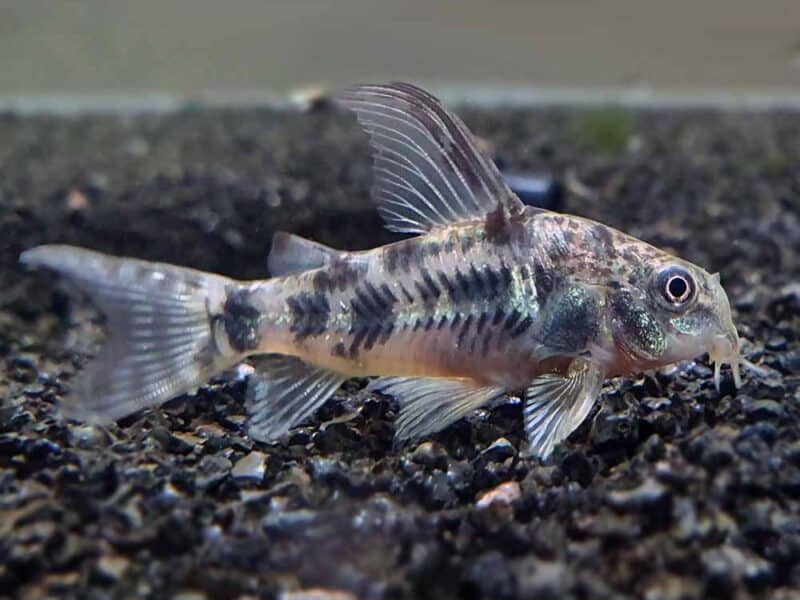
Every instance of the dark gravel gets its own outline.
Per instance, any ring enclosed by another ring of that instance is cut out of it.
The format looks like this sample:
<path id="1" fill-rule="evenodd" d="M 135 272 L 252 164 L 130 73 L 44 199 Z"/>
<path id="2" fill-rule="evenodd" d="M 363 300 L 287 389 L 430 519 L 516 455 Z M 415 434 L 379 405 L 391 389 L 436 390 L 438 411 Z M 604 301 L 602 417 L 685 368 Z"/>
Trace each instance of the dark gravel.
<path id="1" fill-rule="evenodd" d="M 367 147 L 351 120 L 324 108 L 308 114 L 190 109 L 167 116 L 0 119 L 0 593 L 20 596 L 234 598 L 647 598 L 796 598 L 800 589 L 800 115 L 788 114 L 540 110 L 465 113 L 468 123 L 494 147 L 499 160 L 516 172 L 553 173 L 566 181 L 564 209 L 609 223 L 723 274 L 748 358 L 769 370 L 763 379 L 748 373 L 736 394 L 728 380 L 717 395 L 706 361 L 608 384 L 605 400 L 546 466 L 519 456 L 522 434 L 520 405 L 506 405 L 457 423 L 431 440 L 402 450 L 392 447 L 394 406 L 361 390 L 364 382 L 350 382 L 313 419 L 278 446 L 257 445 L 243 433 L 243 383 L 232 375 L 162 407 L 104 429 L 59 420 L 53 407 L 91 348 L 92 312 L 70 303 L 45 275 L 24 275 L 15 264 L 19 251 L 42 242 L 70 242 L 109 252 L 168 261 L 243 278 L 263 277 L 272 231 L 285 228 L 345 248 L 367 248 L 390 240 L 369 205 Z M 316 587 L 319 596 L 286 593 Z"/>

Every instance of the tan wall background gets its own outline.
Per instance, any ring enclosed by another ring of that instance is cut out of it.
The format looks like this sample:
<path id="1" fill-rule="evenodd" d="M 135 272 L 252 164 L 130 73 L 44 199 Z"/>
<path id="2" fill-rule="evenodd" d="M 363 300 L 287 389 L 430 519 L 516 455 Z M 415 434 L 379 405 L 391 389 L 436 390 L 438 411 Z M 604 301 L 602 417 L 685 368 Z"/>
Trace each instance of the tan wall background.
<path id="1" fill-rule="evenodd" d="M 0 0 L 0 94 L 79 93 L 163 91 L 190 95 L 211 90 L 284 90 L 312 83 L 342 84 L 366 80 L 405 79 L 439 83 L 506 84 L 576 86 L 641 85 L 659 89 L 800 90 L 800 0 L 651 1 L 647 0 L 452 1 L 288 0 L 140 0 L 125 2 L 109 0 Z"/>

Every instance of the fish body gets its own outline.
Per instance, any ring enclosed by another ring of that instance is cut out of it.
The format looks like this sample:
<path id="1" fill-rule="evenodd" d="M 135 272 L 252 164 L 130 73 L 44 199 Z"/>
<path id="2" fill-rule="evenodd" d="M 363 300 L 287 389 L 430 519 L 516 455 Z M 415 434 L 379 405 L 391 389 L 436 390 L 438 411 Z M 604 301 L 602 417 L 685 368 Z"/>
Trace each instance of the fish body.
<path id="1" fill-rule="evenodd" d="M 610 357 L 605 367 L 608 375 L 628 374 L 633 366 L 615 354 L 609 319 L 615 315 L 609 303 L 609 291 L 638 277 L 662 252 L 607 227 L 581 218 L 527 209 L 512 222 L 499 225 L 484 221 L 462 224 L 372 250 L 334 255 L 333 264 L 252 284 L 240 292 L 259 314 L 257 352 L 289 354 L 350 376 L 385 375 L 472 378 L 479 382 L 519 389 L 544 372 L 550 372 L 553 357 L 590 351 Z M 628 257 L 619 267 L 610 263 L 624 247 Z M 508 228 L 500 236 L 494 227 Z M 656 358 L 647 367 L 659 366 Z"/>
<path id="2" fill-rule="evenodd" d="M 477 148 L 465 126 L 428 93 L 407 84 L 353 87 L 338 100 L 353 111 L 370 136 L 373 152 L 373 197 L 389 229 L 419 235 L 385 246 L 361 252 L 338 251 L 284 232 L 275 236 L 269 262 L 272 279 L 242 282 L 175 266 L 114 257 L 66 246 L 43 246 L 23 253 L 22 262 L 63 272 L 87 291 L 108 318 L 111 335 L 105 351 L 81 380 L 71 406 L 73 415 L 97 421 L 117 418 L 191 389 L 216 373 L 254 355 L 267 355 L 247 386 L 248 432 L 258 440 L 273 441 L 316 410 L 350 376 L 378 376 L 369 388 L 396 397 L 401 407 L 396 430 L 402 439 L 426 436 L 509 391 L 525 390 L 525 415 L 530 453 L 543 458 L 585 418 L 598 397 L 605 377 L 634 373 L 709 352 L 716 361 L 731 361 L 738 384 L 738 340 L 727 299 L 717 276 L 603 224 L 523 205 Z"/>

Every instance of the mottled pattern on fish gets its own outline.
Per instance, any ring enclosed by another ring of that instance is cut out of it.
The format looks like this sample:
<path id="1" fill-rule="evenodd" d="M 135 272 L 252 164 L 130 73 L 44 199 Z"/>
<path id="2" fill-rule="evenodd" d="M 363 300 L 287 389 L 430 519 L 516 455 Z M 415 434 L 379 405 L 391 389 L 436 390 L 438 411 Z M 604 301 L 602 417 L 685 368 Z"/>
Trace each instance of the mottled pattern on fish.
<path id="1" fill-rule="evenodd" d="M 541 363 L 557 352 L 572 353 L 581 351 L 598 336 L 600 302 L 573 284 L 620 286 L 643 276 L 654 251 L 637 241 L 577 217 L 555 215 L 530 208 L 512 221 L 497 224 L 493 215 L 482 221 L 451 227 L 424 237 L 413 238 L 371 251 L 344 254 L 333 265 L 255 285 L 246 293 L 262 315 L 261 330 L 252 334 L 265 340 L 259 350 L 314 358 L 314 362 L 350 374 L 425 375 L 469 377 L 484 373 L 487 381 L 523 386 L 544 368 Z M 601 266 L 620 252 L 627 253 L 626 269 L 613 271 Z M 552 301 L 553 291 L 567 292 Z M 531 366 L 520 370 L 520 363 Z"/>
<path id="2" fill-rule="evenodd" d="M 111 332 L 109 346 L 81 380 L 73 415 L 100 421 L 119 417 L 186 391 L 249 355 L 268 355 L 251 378 L 246 399 L 251 437 L 271 442 L 315 411 L 348 376 L 380 376 L 368 387 L 398 400 L 397 436 L 407 438 L 426 436 L 507 392 L 525 388 L 525 423 L 530 453 L 544 458 L 588 415 L 607 376 L 628 374 L 709 352 L 716 363 L 715 382 L 719 383 L 719 361 L 731 361 L 738 385 L 738 336 L 731 320 L 728 301 L 717 276 L 600 223 L 524 206 L 506 185 L 494 166 L 477 148 L 463 123 L 426 92 L 408 84 L 357 87 L 341 95 L 338 100 L 353 111 L 370 137 L 373 153 L 373 198 L 389 229 L 419 236 L 364 252 L 339 251 L 287 234 L 276 235 L 269 261 L 273 279 L 244 283 L 179 267 L 111 257 L 65 246 L 44 246 L 25 253 L 21 259 L 29 265 L 49 267 L 73 278 L 107 315 Z"/>

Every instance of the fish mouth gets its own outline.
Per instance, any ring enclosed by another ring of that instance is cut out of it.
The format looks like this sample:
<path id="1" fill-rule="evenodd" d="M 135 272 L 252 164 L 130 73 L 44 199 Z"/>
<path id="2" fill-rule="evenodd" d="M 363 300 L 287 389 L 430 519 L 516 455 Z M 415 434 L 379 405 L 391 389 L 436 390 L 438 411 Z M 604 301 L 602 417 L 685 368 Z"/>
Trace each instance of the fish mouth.
<path id="1" fill-rule="evenodd" d="M 714 363 L 714 384 L 717 391 L 720 392 L 721 382 L 721 367 L 723 363 L 729 364 L 733 375 L 735 387 L 737 388 L 741 387 L 740 363 L 742 360 L 739 353 L 739 339 L 736 331 L 715 336 L 712 342 L 709 352 L 709 357 Z"/>

